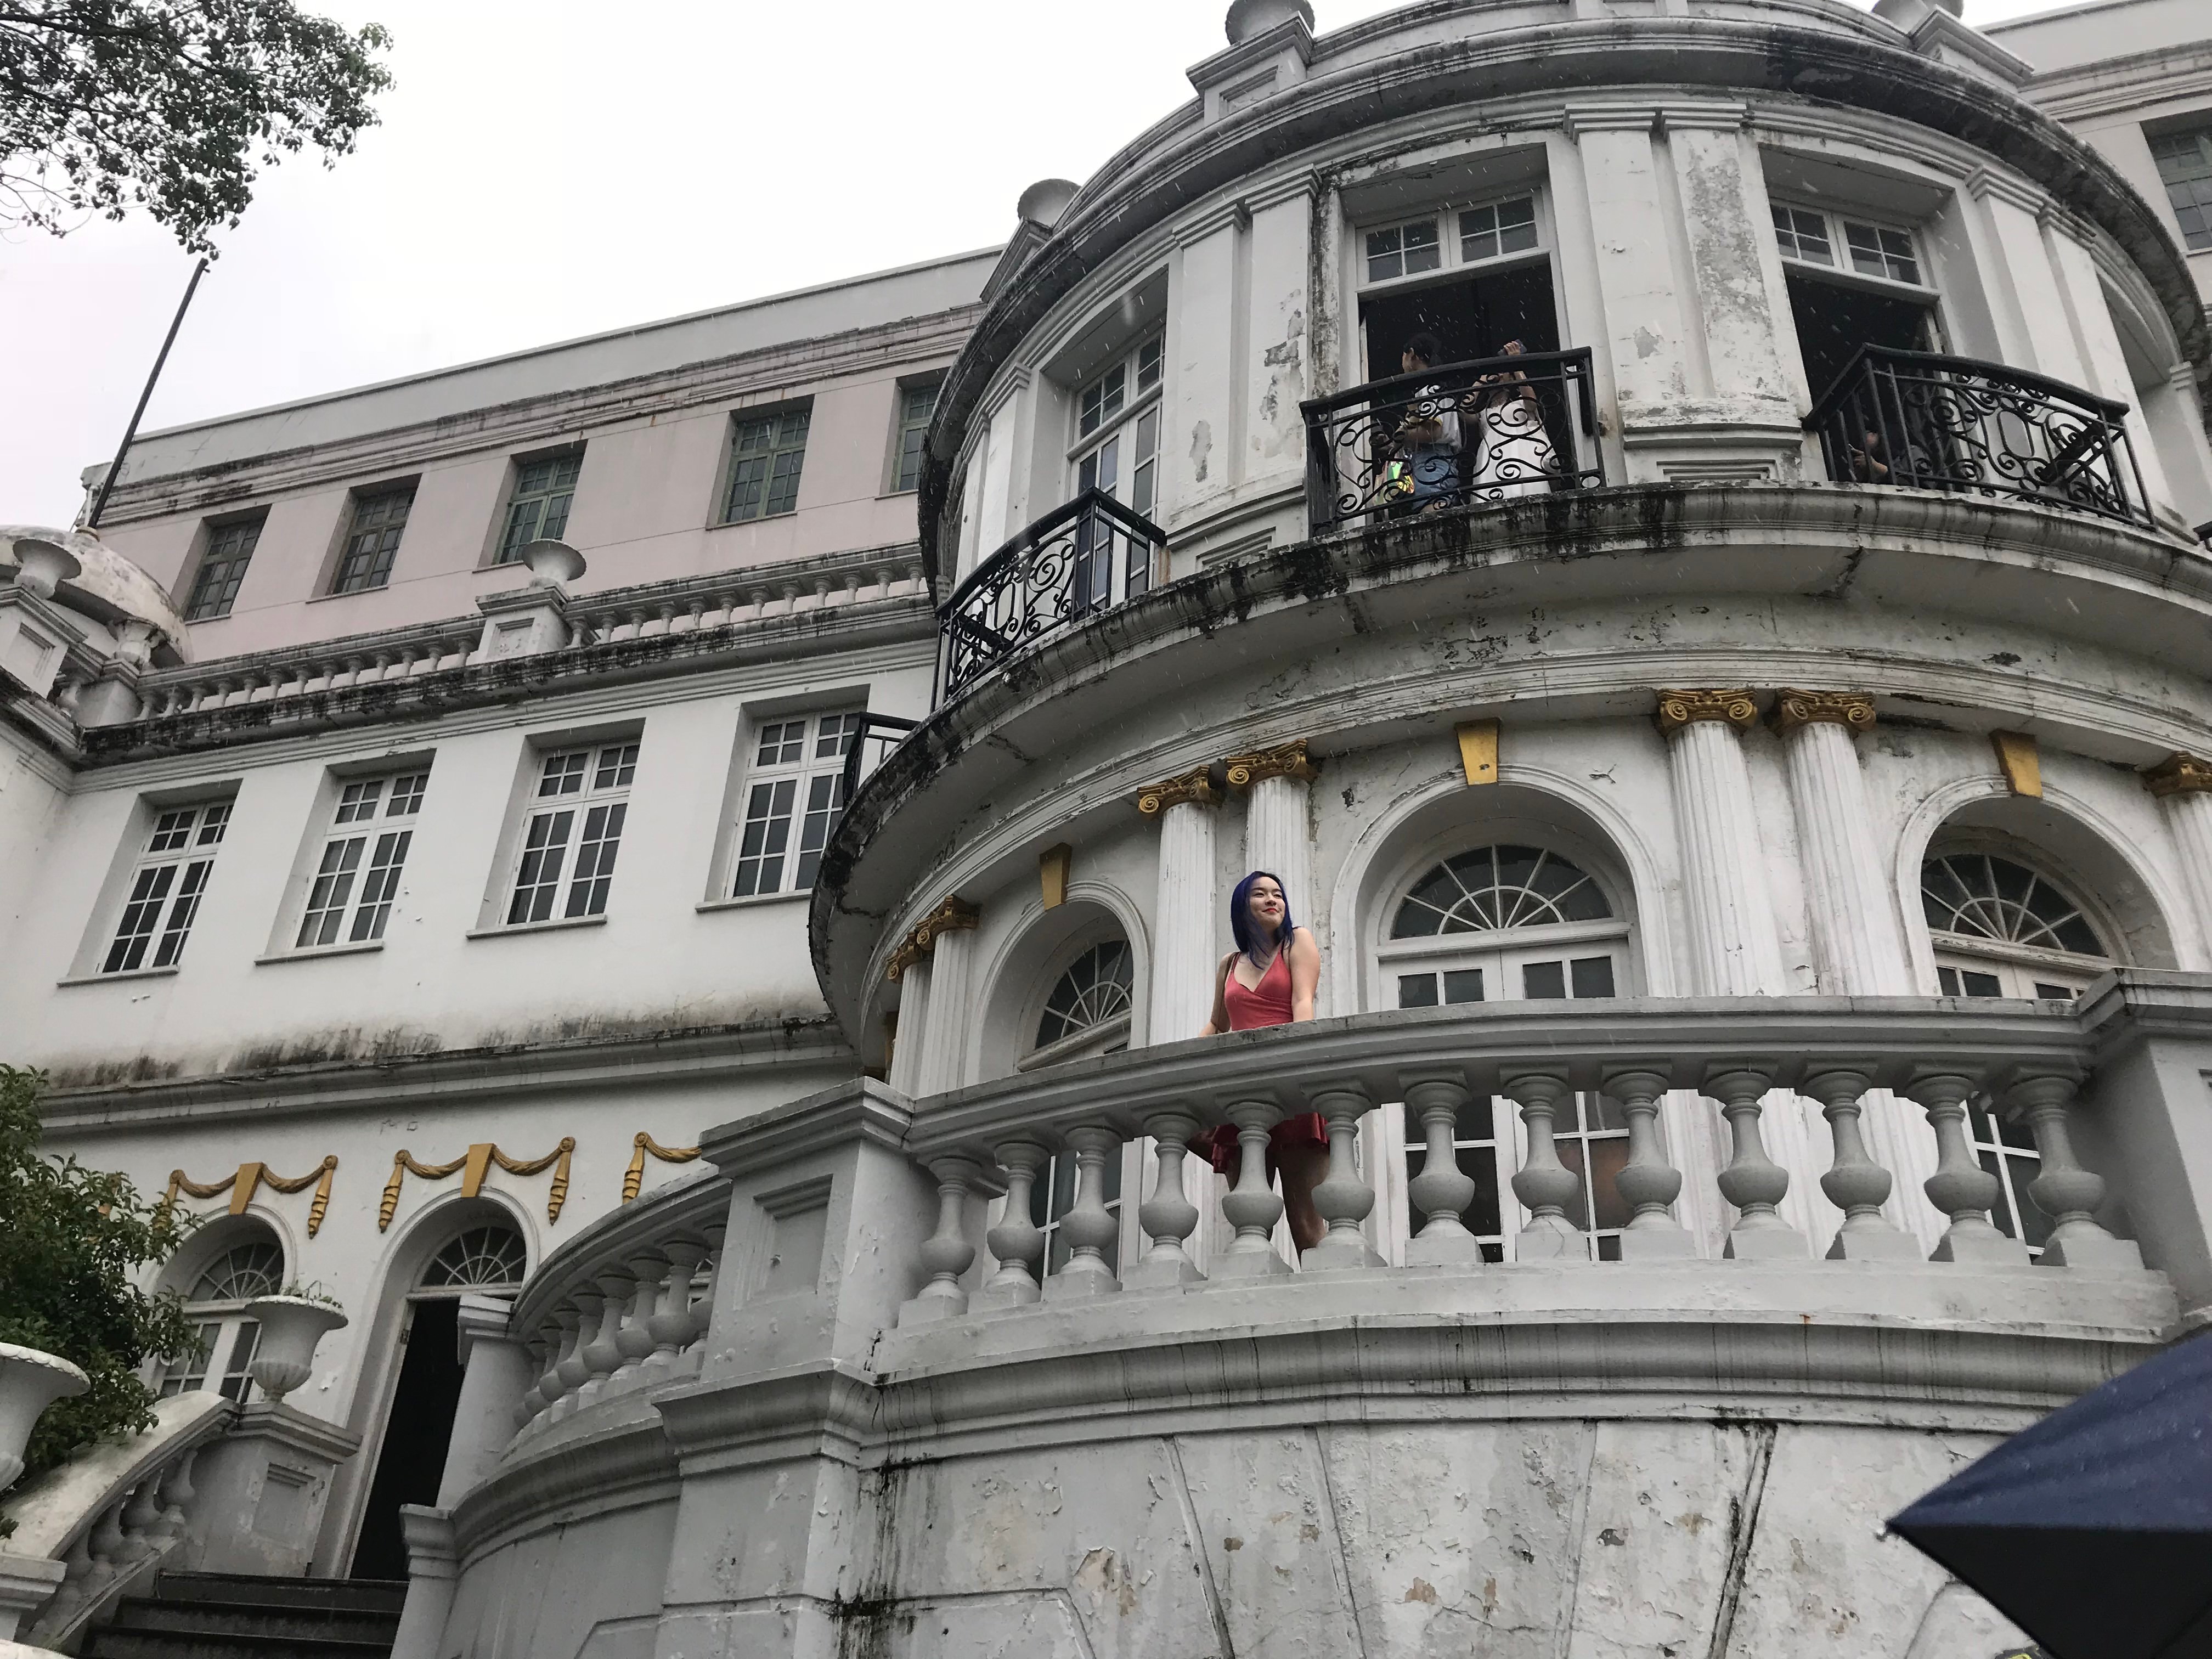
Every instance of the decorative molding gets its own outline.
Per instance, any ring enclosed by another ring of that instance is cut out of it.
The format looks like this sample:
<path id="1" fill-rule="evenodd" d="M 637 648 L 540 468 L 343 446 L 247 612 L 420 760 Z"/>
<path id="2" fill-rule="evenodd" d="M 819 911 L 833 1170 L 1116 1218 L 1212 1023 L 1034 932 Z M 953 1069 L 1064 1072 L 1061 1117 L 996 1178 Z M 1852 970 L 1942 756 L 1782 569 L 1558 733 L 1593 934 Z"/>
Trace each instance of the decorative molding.
<path id="1" fill-rule="evenodd" d="M 1759 711 L 1749 689 L 1736 690 L 1673 690 L 1658 691 L 1656 717 L 1661 732 L 1671 735 L 1698 721 L 1720 720 L 1742 730 L 1756 723 Z"/>
<path id="2" fill-rule="evenodd" d="M 886 980 L 896 983 L 907 969 L 932 951 L 939 937 L 946 933 L 975 928 L 981 915 L 976 908 L 952 894 L 921 920 L 892 954 L 887 965 Z"/>
<path id="3" fill-rule="evenodd" d="M 514 1160 L 491 1143 L 472 1144 L 463 1157 L 441 1164 L 422 1164 L 404 1148 L 398 1152 L 380 1205 L 378 1231 L 386 1231 L 393 1217 L 404 1176 L 409 1171 L 425 1180 L 440 1180 L 464 1169 L 463 1197 L 477 1197 L 493 1163 L 509 1174 L 531 1176 L 555 1166 L 547 1212 L 549 1224 L 557 1222 L 568 1190 L 571 1159 L 575 1145 L 574 1137 L 563 1137 L 553 1151 L 536 1159 Z"/>
<path id="4" fill-rule="evenodd" d="M 634 1153 L 625 1174 L 621 1202 L 626 1205 L 636 1200 L 641 1188 L 645 1163 L 648 1153 L 659 1161 L 673 1164 L 689 1163 L 699 1158 L 702 1150 L 698 1146 L 671 1148 L 661 1146 L 646 1132 L 641 1130 L 634 1136 Z"/>
<path id="5" fill-rule="evenodd" d="M 1994 731 L 1989 735 L 2008 790 L 2014 795 L 2039 799 L 2043 793 L 2037 739 L 2031 734 L 2015 732 Z"/>
<path id="6" fill-rule="evenodd" d="M 1307 756 L 1308 739 L 1302 738 L 1272 749 L 1227 757 L 1224 762 L 1228 786 L 1243 790 L 1272 776 L 1288 776 L 1310 782 L 1318 777 L 1318 765 Z"/>
<path id="7" fill-rule="evenodd" d="M 1466 782 L 1470 787 L 1495 784 L 1498 779 L 1500 722 L 1496 718 L 1465 723 L 1455 728 Z"/>
<path id="8" fill-rule="evenodd" d="M 1877 720 L 1872 697 L 1861 693 L 1808 690 L 1789 688 L 1779 689 L 1770 719 L 1776 731 L 1785 733 L 1808 724 L 1831 723 L 1843 726 L 1854 735 L 1872 730 Z"/>
<path id="9" fill-rule="evenodd" d="M 1179 775 L 1147 787 L 1138 794 L 1134 805 L 1140 814 L 1149 817 L 1159 816 L 1170 807 L 1182 804 L 1218 805 L 1222 797 L 1212 783 L 1210 767 L 1202 767 L 1186 774 Z"/>
<path id="10" fill-rule="evenodd" d="M 311 1239 L 317 1235 L 327 1212 L 334 1173 L 340 1162 L 336 1155 L 326 1155 L 319 1166 L 296 1179 L 278 1176 L 258 1162 L 242 1163 L 233 1175 L 217 1182 L 204 1184 L 190 1180 L 181 1169 L 173 1170 L 162 1206 L 173 1208 L 180 1192 L 198 1199 L 211 1199 L 227 1191 L 232 1194 L 228 1213 L 234 1216 L 244 1213 L 263 1182 L 282 1194 L 295 1194 L 313 1184 L 317 1190 L 311 1204 L 307 1234 Z"/>
<path id="11" fill-rule="evenodd" d="M 2212 793 L 2212 763 L 2180 750 L 2142 772 L 2144 783 L 2154 795 L 2161 798 L 2190 793 Z"/>

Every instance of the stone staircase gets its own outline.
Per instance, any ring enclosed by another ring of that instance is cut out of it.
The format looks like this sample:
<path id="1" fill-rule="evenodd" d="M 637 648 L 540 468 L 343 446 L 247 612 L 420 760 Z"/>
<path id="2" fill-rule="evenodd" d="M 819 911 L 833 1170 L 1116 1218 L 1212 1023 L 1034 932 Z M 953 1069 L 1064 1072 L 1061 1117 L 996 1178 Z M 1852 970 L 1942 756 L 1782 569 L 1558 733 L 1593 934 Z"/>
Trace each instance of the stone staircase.
<path id="1" fill-rule="evenodd" d="M 388 1659 L 405 1595 L 404 1582 L 289 1578 L 211 1573 L 163 1571 L 156 1575 L 149 1595 L 126 1597 L 84 1637 L 78 1659 Z"/>

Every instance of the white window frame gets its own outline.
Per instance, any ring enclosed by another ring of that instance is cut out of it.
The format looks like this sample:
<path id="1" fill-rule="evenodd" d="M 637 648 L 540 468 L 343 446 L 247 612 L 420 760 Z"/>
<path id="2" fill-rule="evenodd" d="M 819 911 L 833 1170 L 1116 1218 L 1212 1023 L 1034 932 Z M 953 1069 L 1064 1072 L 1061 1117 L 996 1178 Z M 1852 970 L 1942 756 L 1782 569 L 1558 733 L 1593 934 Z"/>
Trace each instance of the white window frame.
<path id="1" fill-rule="evenodd" d="M 1354 226 L 1351 240 L 1358 293 L 1378 293 L 1436 283 L 1460 274 L 1482 274 L 1550 260 L 1554 244 L 1544 189 L 1531 185 L 1507 191 L 1488 191 L 1478 197 L 1449 202 L 1421 212 Z M 1396 235 L 1401 242 L 1397 255 L 1403 260 L 1406 233 L 1425 228 L 1434 231 L 1437 261 L 1417 270 L 1374 276 L 1375 252 L 1370 239 Z M 1528 202 L 1531 242 L 1507 249 L 1503 228 L 1492 226 L 1500 243 L 1494 252 L 1468 256 L 1468 245 L 1475 228 L 1468 222 L 1486 213 L 1494 216 Z"/>
<path id="2" fill-rule="evenodd" d="M 228 798 L 152 809 L 154 823 L 145 833 L 145 846 L 133 866 L 110 939 L 100 957 L 96 973 L 103 975 L 170 969 L 180 964 L 232 816 L 234 799 Z"/>
<path id="3" fill-rule="evenodd" d="M 1785 268 L 1923 303 L 1929 307 L 1931 325 L 1940 332 L 1939 291 L 1934 282 L 1924 236 L 1917 226 L 1879 215 L 1813 205 L 1785 196 L 1770 197 L 1770 231 Z M 1886 252 L 1881 272 L 1863 269 L 1850 234 L 1855 230 L 1904 239 L 1916 274 L 1912 281 L 1889 273 Z M 1820 221 L 1829 257 L 1825 260 L 1807 256 L 1799 249 L 1805 234 L 1793 225 L 1786 242 L 1779 218 L 1786 214 L 1797 221 L 1808 216 Z"/>
<path id="4" fill-rule="evenodd" d="M 249 1366 L 258 1349 L 258 1322 L 246 1316 L 248 1298 L 222 1297 L 185 1302 L 184 1311 L 195 1326 L 200 1350 L 163 1364 L 153 1385 L 159 1398 L 198 1391 L 219 1392 L 241 1406 L 249 1402 L 253 1392 Z M 259 1248 L 274 1251 L 276 1258 L 267 1294 L 274 1294 L 285 1282 L 285 1264 L 282 1247 L 272 1239 L 249 1237 L 211 1257 L 195 1274 L 191 1287 L 196 1290 L 208 1275 L 240 1250 Z"/>
<path id="5" fill-rule="evenodd" d="M 866 710 L 842 705 L 758 717 L 748 730 L 744 753 L 749 757 L 740 787 L 735 793 L 726 899 L 768 898 L 810 891 L 830 829 L 843 805 L 842 779 L 848 754 L 860 733 Z"/>
<path id="6" fill-rule="evenodd" d="M 501 915 L 501 927 L 519 928 L 593 919 L 605 915 L 642 738 L 632 736 L 543 746 L 521 817 Z"/>
<path id="7" fill-rule="evenodd" d="M 339 779 L 319 847 L 308 870 L 297 924 L 291 931 L 290 952 L 295 954 L 358 948 L 380 943 L 385 936 L 426 792 L 429 769 L 426 763 L 391 772 Z"/>

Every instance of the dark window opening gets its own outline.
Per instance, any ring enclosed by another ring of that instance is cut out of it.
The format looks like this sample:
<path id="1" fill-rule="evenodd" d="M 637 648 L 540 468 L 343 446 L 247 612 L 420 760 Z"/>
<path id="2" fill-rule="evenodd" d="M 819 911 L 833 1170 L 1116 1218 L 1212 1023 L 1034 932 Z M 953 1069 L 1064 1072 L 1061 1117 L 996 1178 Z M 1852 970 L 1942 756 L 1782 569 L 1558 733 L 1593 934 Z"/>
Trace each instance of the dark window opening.
<path id="1" fill-rule="evenodd" d="M 357 1579 L 404 1580 L 409 1577 L 408 1555 L 398 1511 L 403 1504 L 434 1505 L 438 1494 L 464 1375 L 457 1353 L 457 1300 L 442 1298 L 413 1303 L 399 1375 L 349 1576 Z"/>
<path id="2" fill-rule="evenodd" d="M 1547 264 L 1537 264 L 1412 290 L 1372 295 L 1363 299 L 1361 314 L 1367 345 L 1368 379 L 1386 379 L 1402 373 L 1401 352 L 1407 341 L 1425 331 L 1437 336 L 1443 364 L 1500 356 L 1506 342 L 1518 339 L 1529 354 L 1561 349 L 1551 274 Z"/>
<path id="3" fill-rule="evenodd" d="M 1786 276 L 1795 324 L 1811 392 L 1816 404 L 1838 380 L 1861 348 L 1870 345 L 1903 351 L 1926 352 L 1936 349 L 1931 308 L 1924 302 L 1873 292 L 1839 283 L 1826 282 L 1790 271 Z"/>

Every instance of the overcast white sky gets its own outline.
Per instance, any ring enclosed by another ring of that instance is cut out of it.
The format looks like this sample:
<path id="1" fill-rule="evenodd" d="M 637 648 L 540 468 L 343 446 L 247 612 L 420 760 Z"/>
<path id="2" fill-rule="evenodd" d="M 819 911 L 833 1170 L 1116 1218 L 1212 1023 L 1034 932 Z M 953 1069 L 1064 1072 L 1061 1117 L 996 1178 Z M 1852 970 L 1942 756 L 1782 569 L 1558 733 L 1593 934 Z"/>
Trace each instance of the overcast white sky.
<path id="1" fill-rule="evenodd" d="M 148 413 L 144 429 L 248 409 L 996 243 L 1010 233 L 1020 191 L 1041 176 L 1082 179 L 1116 149 L 1191 94 L 1184 70 L 1222 46 L 1226 0 L 1116 0 L 1104 10 L 1069 0 L 824 0 L 800 6 L 744 0 L 309 0 L 308 9 L 391 28 L 395 85 L 380 102 L 383 121 L 331 172 L 302 159 L 269 174 L 202 286 Z M 22 232 L 0 241 L 0 522 L 70 523 L 79 505 L 78 471 L 110 456 L 190 271 L 191 261 L 150 221 L 92 222 L 61 240 Z M 1315 0 L 1322 30 L 1389 9 L 1404 0 Z M 1978 24 L 2049 9 L 2047 0 L 1967 0 Z"/>

